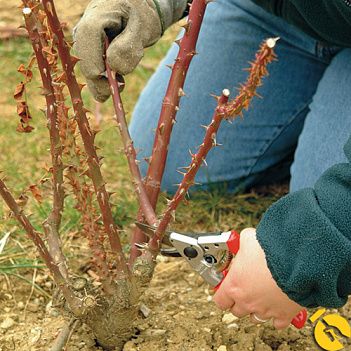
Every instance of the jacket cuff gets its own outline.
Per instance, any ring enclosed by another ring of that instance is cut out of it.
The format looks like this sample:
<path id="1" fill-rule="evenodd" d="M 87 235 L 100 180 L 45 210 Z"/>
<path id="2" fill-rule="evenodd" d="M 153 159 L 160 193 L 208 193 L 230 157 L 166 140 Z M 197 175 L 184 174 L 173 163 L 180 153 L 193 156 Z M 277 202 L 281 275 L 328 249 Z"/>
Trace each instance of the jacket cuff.
<path id="1" fill-rule="evenodd" d="M 281 289 L 293 300 L 303 306 L 308 307 L 320 306 L 337 308 L 345 304 L 351 289 L 350 283 L 351 269 L 351 239 L 344 235 L 331 221 L 325 214 L 320 206 L 316 190 L 308 188 L 286 196 L 271 206 L 264 216 L 257 229 L 257 238 L 266 255 L 267 263 L 273 277 Z"/>

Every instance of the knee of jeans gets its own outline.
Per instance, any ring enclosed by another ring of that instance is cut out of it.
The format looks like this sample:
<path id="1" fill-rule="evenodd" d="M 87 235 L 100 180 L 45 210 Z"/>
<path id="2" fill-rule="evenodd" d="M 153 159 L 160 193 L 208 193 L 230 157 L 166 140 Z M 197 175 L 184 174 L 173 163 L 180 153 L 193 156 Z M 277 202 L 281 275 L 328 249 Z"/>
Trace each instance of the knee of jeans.
<path id="1" fill-rule="evenodd" d="M 318 177 L 308 170 L 308 168 L 303 166 L 303 164 L 297 164 L 299 163 L 295 160 L 290 169 L 291 177 L 289 187 L 289 192 L 292 193 L 308 187 L 313 187 L 314 183 Z"/>

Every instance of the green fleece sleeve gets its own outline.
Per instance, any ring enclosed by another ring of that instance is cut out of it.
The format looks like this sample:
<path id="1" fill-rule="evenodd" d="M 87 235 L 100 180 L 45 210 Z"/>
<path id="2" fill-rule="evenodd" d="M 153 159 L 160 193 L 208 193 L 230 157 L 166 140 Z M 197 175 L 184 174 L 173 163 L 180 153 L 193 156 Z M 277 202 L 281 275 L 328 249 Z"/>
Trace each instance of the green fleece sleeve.
<path id="1" fill-rule="evenodd" d="M 344 47 L 351 47 L 351 0 L 262 0 L 251 0 L 255 3 L 276 15 L 282 17 L 288 22 L 298 27 L 308 34 L 320 41 Z"/>
<path id="2" fill-rule="evenodd" d="M 345 304 L 351 292 L 351 136 L 344 148 L 349 162 L 335 165 L 327 170 L 319 179 L 313 188 L 307 188 L 288 195 L 284 197 L 270 207 L 263 217 L 257 229 L 258 240 L 265 252 L 268 266 L 275 280 L 280 287 L 291 299 L 304 306 L 309 307 L 323 306 L 328 307 L 339 307 Z"/>

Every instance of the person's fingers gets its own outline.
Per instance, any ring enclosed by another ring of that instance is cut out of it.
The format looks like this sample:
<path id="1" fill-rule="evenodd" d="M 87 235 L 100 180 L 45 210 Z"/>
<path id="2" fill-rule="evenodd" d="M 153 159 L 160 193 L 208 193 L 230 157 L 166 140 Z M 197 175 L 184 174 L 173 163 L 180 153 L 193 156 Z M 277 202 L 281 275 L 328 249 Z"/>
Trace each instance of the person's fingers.
<path id="1" fill-rule="evenodd" d="M 105 102 L 109 97 L 111 93 L 107 78 L 101 76 L 100 78 L 94 79 L 87 79 L 87 83 L 88 87 L 92 94 L 95 99 L 96 100 L 100 102 Z"/>
<path id="2" fill-rule="evenodd" d="M 139 17 L 135 11 L 131 10 L 127 24 L 122 33 L 117 36 L 110 44 L 106 54 L 107 56 L 107 61 L 112 70 L 122 75 L 130 73 L 139 63 L 143 56 L 143 43 L 142 43 L 140 23 Z"/>
<path id="3" fill-rule="evenodd" d="M 287 319 L 280 319 L 277 318 L 273 319 L 273 326 L 276 327 L 274 328 L 279 330 L 287 328 L 290 325 L 291 321 Z"/>
<path id="4" fill-rule="evenodd" d="M 267 322 L 271 319 L 269 317 L 265 317 L 260 314 L 256 313 L 250 313 L 250 319 L 252 323 L 257 324 L 262 324 Z"/>
<path id="5" fill-rule="evenodd" d="M 75 29 L 74 34 L 74 50 L 76 54 L 80 59 L 80 67 L 83 74 L 87 79 L 94 80 L 98 78 L 105 70 L 104 54 L 105 50 L 105 41 L 106 35 L 104 29 L 107 28 L 114 27 L 119 28 L 121 24 L 118 21 L 112 20 L 107 17 L 103 20 L 100 19 L 95 21 L 87 16 L 82 19 Z"/>
<path id="6" fill-rule="evenodd" d="M 94 79 L 87 79 L 87 84 L 90 91 L 95 99 L 96 100 L 100 102 L 105 102 L 109 97 L 111 93 L 110 88 L 110 86 L 106 77 L 102 76 L 98 77 L 100 78 Z M 124 88 L 124 84 L 125 82 L 123 76 L 116 74 L 116 78 L 118 82 L 119 91 L 122 92 Z"/>
<path id="7" fill-rule="evenodd" d="M 235 303 L 235 302 L 231 295 L 227 293 L 226 289 L 222 289 L 224 288 L 221 286 L 216 293 L 213 298 L 213 300 L 216 304 L 219 309 L 223 310 L 227 310 L 231 308 Z"/>
<path id="8" fill-rule="evenodd" d="M 250 314 L 250 311 L 246 308 L 237 304 L 234 304 L 234 305 L 230 310 L 233 315 L 239 318 L 245 317 L 246 316 Z"/>

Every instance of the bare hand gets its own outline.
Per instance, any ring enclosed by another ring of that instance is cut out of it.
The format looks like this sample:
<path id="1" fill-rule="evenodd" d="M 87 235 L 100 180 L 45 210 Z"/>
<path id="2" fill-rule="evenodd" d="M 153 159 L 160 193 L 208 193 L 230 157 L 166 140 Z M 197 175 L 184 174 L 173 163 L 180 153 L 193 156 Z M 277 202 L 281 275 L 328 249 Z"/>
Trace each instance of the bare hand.
<path id="1" fill-rule="evenodd" d="M 253 228 L 247 228 L 241 232 L 240 245 L 240 249 L 233 261 L 227 276 L 214 296 L 214 301 L 221 310 L 229 310 L 236 316 L 240 318 L 250 314 L 253 323 L 260 323 L 255 316 L 264 321 L 265 320 L 273 319 L 273 324 L 276 329 L 282 329 L 287 327 L 295 316 L 303 307 L 291 300 L 277 285 L 268 269 L 264 251 L 259 244 L 256 238 L 256 230 Z"/>

